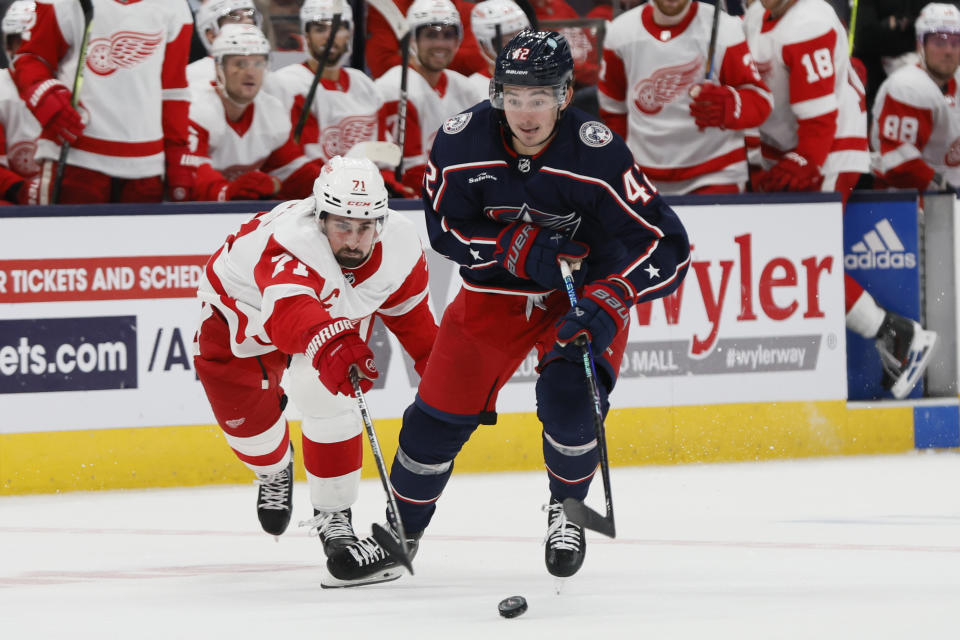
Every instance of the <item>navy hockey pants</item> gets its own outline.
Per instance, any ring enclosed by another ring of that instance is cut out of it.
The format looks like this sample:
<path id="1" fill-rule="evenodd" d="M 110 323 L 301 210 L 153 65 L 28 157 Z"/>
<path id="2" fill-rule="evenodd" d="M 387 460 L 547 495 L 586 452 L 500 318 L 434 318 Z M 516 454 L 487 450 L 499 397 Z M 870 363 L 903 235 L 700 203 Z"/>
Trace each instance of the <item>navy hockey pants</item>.
<path id="1" fill-rule="evenodd" d="M 435 510 L 435 504 L 452 473 L 454 459 L 479 424 L 496 424 L 495 404 L 498 392 L 533 348 L 540 358 L 540 376 L 536 385 L 537 413 L 543 425 L 543 453 L 552 496 L 562 500 L 567 497 L 585 498 L 599 459 L 593 424 L 593 409 L 582 364 L 566 361 L 550 350 L 555 341 L 556 323 L 570 308 L 565 294 L 556 291 L 545 299 L 542 306 L 528 305 L 526 296 L 491 294 L 462 289 L 446 310 L 414 403 L 405 411 L 399 438 L 399 447 L 391 469 L 391 479 L 405 529 L 412 535 L 426 528 Z M 608 350 L 596 356 L 604 415 L 608 409 L 607 395 L 613 386 L 628 335 L 622 330 Z"/>

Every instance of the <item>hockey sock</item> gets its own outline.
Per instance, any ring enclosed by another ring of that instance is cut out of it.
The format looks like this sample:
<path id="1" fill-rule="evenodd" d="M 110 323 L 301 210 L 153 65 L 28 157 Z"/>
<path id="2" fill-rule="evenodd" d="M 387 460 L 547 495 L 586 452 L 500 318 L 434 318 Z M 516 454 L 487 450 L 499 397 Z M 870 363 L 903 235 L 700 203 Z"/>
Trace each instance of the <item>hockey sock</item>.
<path id="1" fill-rule="evenodd" d="M 536 386 L 539 419 L 543 424 L 543 454 L 549 480 L 551 495 L 561 500 L 570 497 L 582 500 L 587 496 L 590 483 L 599 462 L 592 403 L 582 365 L 564 360 L 557 360 L 546 366 L 542 372 Z M 604 417 L 609 407 L 606 385 L 600 384 L 601 407 Z"/>
<path id="2" fill-rule="evenodd" d="M 846 312 L 846 324 L 849 329 L 866 338 L 875 338 L 885 316 L 885 311 L 876 302 L 872 296 L 857 285 L 860 290 L 860 294 Z M 851 279 L 847 277 L 847 287 L 850 288 Z"/>
<path id="3" fill-rule="evenodd" d="M 454 459 L 477 426 L 476 424 L 460 424 L 444 421 L 431 416 L 414 404 L 404 412 L 403 423 L 399 436 L 399 446 L 391 468 L 390 480 L 398 499 L 398 509 L 408 536 L 420 532 L 429 524 L 436 507 L 435 503 L 442 492 L 452 472 Z"/>

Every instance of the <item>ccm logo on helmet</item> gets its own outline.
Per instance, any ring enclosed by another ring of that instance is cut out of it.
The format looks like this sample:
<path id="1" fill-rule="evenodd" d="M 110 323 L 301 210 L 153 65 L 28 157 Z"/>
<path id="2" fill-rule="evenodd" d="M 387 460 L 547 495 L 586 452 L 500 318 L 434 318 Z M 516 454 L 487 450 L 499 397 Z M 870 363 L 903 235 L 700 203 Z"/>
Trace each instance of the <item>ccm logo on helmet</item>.
<path id="1" fill-rule="evenodd" d="M 348 206 L 370 206 L 374 203 L 371 201 L 349 201 L 345 204 Z"/>

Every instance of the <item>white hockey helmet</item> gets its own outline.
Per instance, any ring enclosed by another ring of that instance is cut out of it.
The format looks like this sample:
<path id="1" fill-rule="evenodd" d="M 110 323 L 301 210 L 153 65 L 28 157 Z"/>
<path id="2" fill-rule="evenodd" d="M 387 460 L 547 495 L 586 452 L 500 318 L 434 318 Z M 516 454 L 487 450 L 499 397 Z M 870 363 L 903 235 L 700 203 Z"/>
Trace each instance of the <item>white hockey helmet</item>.
<path id="1" fill-rule="evenodd" d="M 960 10 L 955 5 L 943 3 L 931 3 L 924 6 L 915 22 L 915 31 L 917 39 L 922 42 L 927 34 L 937 33 L 960 34 Z"/>
<path id="2" fill-rule="evenodd" d="M 331 22 L 338 9 L 341 11 L 341 22 L 352 31 L 353 17 L 351 5 L 345 0 L 305 0 L 299 12 L 301 32 L 306 35 L 307 25 L 312 22 Z"/>
<path id="3" fill-rule="evenodd" d="M 373 162 L 366 158 L 347 158 L 340 156 L 333 156 L 323 167 L 313 186 L 313 193 L 316 200 L 316 216 L 319 221 L 324 215 L 331 214 L 351 218 L 377 220 L 379 228 L 388 212 L 388 193 L 379 170 Z"/>
<path id="4" fill-rule="evenodd" d="M 333 18 L 337 11 L 341 11 L 341 24 L 349 30 L 351 35 L 348 39 L 346 48 L 336 64 L 341 65 L 345 64 L 352 52 L 353 16 L 351 5 L 345 0 L 305 0 L 300 10 L 299 16 L 300 20 L 301 33 L 306 37 L 308 24 L 316 22 L 332 22 Z"/>
<path id="5" fill-rule="evenodd" d="M 269 57 L 271 49 L 270 43 L 259 28 L 254 25 L 244 24 L 229 24 L 224 26 L 212 44 L 211 53 L 218 67 L 222 65 L 225 56 L 234 55 L 263 55 Z"/>
<path id="6" fill-rule="evenodd" d="M 9 7 L 4 15 L 1 26 L 4 37 L 11 35 L 17 35 L 29 30 L 34 26 L 36 19 L 36 2 L 33 0 L 15 0 Z"/>
<path id="7" fill-rule="evenodd" d="M 485 0 L 476 4 L 471 11 L 470 22 L 472 31 L 477 40 L 488 54 L 492 54 L 494 58 L 500 52 L 495 41 L 497 37 L 497 26 L 501 37 L 500 48 L 506 45 L 512 35 L 531 26 L 528 17 L 519 6 L 512 0 Z"/>
<path id="8" fill-rule="evenodd" d="M 463 29 L 459 13 L 455 5 L 449 0 L 415 0 L 408 11 L 407 16 L 408 25 L 414 36 L 415 41 L 417 32 L 421 27 L 433 25 L 447 26 L 452 25 L 457 28 L 459 41 L 463 39 Z"/>
<path id="9" fill-rule="evenodd" d="M 253 0 L 206 0 L 196 13 L 196 23 L 197 31 L 201 41 L 207 49 L 208 53 L 212 53 L 212 43 L 208 41 L 205 35 L 208 29 L 216 36 L 220 33 L 220 20 L 234 11 L 252 11 L 254 22 L 257 27 L 262 27 L 262 17 L 255 5 Z"/>

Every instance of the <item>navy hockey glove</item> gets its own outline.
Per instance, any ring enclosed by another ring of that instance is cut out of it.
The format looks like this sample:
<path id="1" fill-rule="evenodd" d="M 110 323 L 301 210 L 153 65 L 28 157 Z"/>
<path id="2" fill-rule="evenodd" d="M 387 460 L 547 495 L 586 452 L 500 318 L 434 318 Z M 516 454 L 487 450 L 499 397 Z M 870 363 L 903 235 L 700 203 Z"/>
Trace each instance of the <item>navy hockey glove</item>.
<path id="1" fill-rule="evenodd" d="M 595 354 L 600 354 L 611 344 L 619 331 L 626 329 L 629 323 L 629 310 L 622 297 L 622 288 L 608 281 L 599 281 L 588 286 L 583 297 L 557 324 L 558 328 L 555 348 L 565 359 L 575 362 L 582 362 L 582 352 L 579 346 L 579 339 L 584 338 L 590 342 Z"/>
<path id="2" fill-rule="evenodd" d="M 333 394 L 341 393 L 352 397 L 354 390 L 349 375 L 352 366 L 356 366 L 359 374 L 359 386 L 364 393 L 372 389 L 373 381 L 379 377 L 372 352 L 354 328 L 352 322 L 345 318 L 338 318 L 320 326 L 316 334 L 308 344 L 305 353 L 319 374 L 320 381 Z"/>
<path id="3" fill-rule="evenodd" d="M 532 280 L 543 287 L 551 289 L 564 289 L 564 284 L 558 261 L 564 259 L 571 262 L 585 259 L 589 253 L 589 247 L 582 243 L 571 240 L 558 231 L 543 228 L 535 224 L 523 222 L 514 222 L 503 229 L 496 239 L 497 248 L 494 254 L 495 260 L 512 274 L 520 278 Z M 586 264 L 581 264 L 580 269 L 574 271 L 574 284 L 578 287 L 583 283 L 586 276 Z"/>

